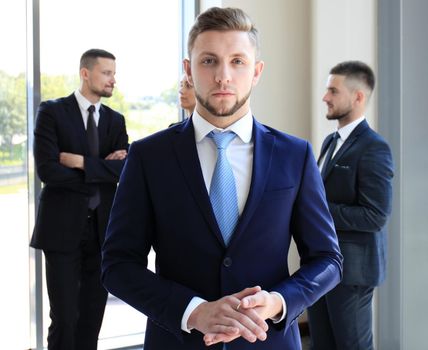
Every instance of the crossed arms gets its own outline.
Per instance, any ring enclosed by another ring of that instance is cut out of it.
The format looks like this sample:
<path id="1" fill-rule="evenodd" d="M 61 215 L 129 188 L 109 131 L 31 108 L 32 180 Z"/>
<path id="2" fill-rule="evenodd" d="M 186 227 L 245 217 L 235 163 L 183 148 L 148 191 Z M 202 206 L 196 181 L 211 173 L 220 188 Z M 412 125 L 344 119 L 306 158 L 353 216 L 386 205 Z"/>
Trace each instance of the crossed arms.
<path id="1" fill-rule="evenodd" d="M 84 170 L 84 156 L 82 155 L 65 152 L 61 152 L 60 155 L 59 160 L 60 164 L 61 164 L 69 168 L 76 168 L 82 170 Z M 111 153 L 106 157 L 105 156 L 105 160 L 123 160 L 125 159 L 127 155 L 127 151 L 125 150 L 118 150 Z"/>

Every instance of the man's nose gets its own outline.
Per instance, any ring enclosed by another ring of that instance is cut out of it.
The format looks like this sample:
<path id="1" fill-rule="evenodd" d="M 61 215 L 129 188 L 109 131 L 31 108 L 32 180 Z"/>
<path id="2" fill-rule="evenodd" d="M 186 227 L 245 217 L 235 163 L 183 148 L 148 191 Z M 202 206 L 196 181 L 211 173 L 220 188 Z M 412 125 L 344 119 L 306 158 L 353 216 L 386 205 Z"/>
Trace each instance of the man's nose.
<path id="1" fill-rule="evenodd" d="M 327 92 L 326 95 L 325 93 L 322 99 L 323 102 L 328 102 L 329 99 L 328 94 Z"/>
<path id="2" fill-rule="evenodd" d="M 227 64 L 222 63 L 221 65 L 220 63 L 217 69 L 215 79 L 218 84 L 226 84 L 230 83 L 231 79 L 230 69 Z"/>

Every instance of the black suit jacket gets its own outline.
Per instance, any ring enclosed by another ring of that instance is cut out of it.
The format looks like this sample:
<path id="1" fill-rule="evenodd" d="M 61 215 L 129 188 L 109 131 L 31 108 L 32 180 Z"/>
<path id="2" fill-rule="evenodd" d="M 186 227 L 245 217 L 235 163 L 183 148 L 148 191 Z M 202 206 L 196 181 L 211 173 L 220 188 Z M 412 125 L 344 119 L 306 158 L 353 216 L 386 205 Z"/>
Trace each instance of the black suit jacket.
<path id="1" fill-rule="evenodd" d="M 30 245 L 35 248 L 54 251 L 68 251 L 74 249 L 78 246 L 87 221 L 88 209 L 88 201 L 95 189 L 95 185 L 99 188 L 101 202 L 97 209 L 99 238 L 103 242 L 107 222 L 117 184 L 124 162 L 120 160 L 104 160 L 107 155 L 117 150 L 128 149 L 128 138 L 126 130 L 124 116 L 101 104 L 98 128 L 100 157 L 90 157 L 84 123 L 74 94 L 67 97 L 42 102 L 38 110 L 34 134 L 34 154 L 37 172 L 44 185 L 39 200 L 39 206 L 34 230 Z M 84 155 L 84 171 L 77 169 L 71 169 L 60 164 L 59 159 L 60 152 L 67 152 Z"/>
<path id="2" fill-rule="evenodd" d="M 325 187 L 329 208 L 333 218 L 338 236 L 340 248 L 344 258 L 344 266 L 342 283 L 352 285 L 376 286 L 384 280 L 386 269 L 386 227 L 387 219 L 391 212 L 392 194 L 393 162 L 390 148 L 384 139 L 369 127 L 368 123 L 364 120 L 353 131 L 335 155 L 326 170 L 323 180 Z M 319 163 L 325 154 L 334 134 L 330 134 L 323 143 Z"/>

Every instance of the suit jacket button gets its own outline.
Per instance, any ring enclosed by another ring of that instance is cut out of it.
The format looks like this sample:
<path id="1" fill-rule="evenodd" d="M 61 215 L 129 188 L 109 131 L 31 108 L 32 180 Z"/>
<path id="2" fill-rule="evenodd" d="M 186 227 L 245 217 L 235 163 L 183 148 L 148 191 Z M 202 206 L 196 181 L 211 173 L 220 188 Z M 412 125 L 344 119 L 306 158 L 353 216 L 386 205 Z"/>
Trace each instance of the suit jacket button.
<path id="1" fill-rule="evenodd" d="M 232 259 L 230 257 L 226 257 L 225 259 L 224 257 L 223 264 L 226 267 L 230 267 L 232 264 Z"/>

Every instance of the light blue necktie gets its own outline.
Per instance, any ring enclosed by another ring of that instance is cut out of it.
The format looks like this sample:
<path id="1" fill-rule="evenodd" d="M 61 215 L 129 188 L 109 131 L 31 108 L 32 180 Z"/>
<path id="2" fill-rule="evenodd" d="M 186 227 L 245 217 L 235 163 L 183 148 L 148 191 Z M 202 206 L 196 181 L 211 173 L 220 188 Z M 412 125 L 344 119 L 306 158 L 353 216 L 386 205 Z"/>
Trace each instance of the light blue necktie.
<path id="1" fill-rule="evenodd" d="M 239 215 L 236 185 L 232 169 L 226 155 L 226 149 L 230 143 L 236 136 L 236 134 L 232 132 L 220 132 L 216 133 L 212 132 L 207 136 L 212 138 L 216 145 L 218 153 L 217 160 L 211 182 L 210 191 L 210 199 L 216 219 L 226 245 L 228 244 L 238 221 Z"/>

